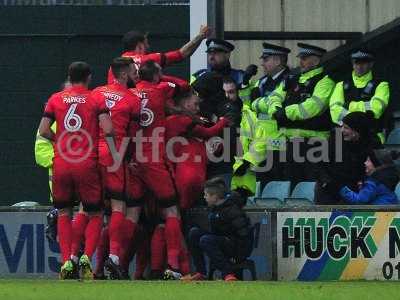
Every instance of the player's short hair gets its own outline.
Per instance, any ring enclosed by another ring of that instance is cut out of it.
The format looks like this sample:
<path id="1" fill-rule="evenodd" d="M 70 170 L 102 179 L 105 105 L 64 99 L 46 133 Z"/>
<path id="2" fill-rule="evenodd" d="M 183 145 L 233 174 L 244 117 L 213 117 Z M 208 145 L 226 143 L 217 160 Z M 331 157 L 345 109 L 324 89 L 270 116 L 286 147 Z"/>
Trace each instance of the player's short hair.
<path id="1" fill-rule="evenodd" d="M 145 41 L 147 37 L 147 34 L 141 33 L 143 32 L 132 30 L 134 31 L 130 31 L 125 34 L 122 39 L 123 46 L 125 51 L 131 51 L 135 50 L 135 49 L 139 42 L 140 43 Z"/>
<path id="2" fill-rule="evenodd" d="M 193 90 L 189 89 L 191 90 L 182 91 L 177 94 L 173 97 L 174 103 L 179 106 L 179 105 L 183 104 L 186 100 L 190 99 L 194 94 Z"/>
<path id="3" fill-rule="evenodd" d="M 224 78 L 223 76 L 223 84 L 234 84 L 237 88 L 237 85 L 235 81 L 229 76 L 225 76 Z"/>
<path id="4" fill-rule="evenodd" d="M 90 75 L 91 75 L 91 69 L 89 64 L 85 62 L 79 61 L 77 61 L 70 64 L 68 70 L 68 79 L 71 84 L 78 83 L 85 83 Z"/>
<path id="5" fill-rule="evenodd" d="M 204 190 L 208 193 L 213 195 L 217 195 L 217 197 L 221 199 L 225 198 L 226 189 L 226 185 L 224 179 L 220 177 L 216 177 L 206 181 L 204 185 Z"/>
<path id="6" fill-rule="evenodd" d="M 122 72 L 124 72 L 128 70 L 130 65 L 134 63 L 133 59 L 129 57 L 116 57 L 118 58 L 114 58 L 111 64 L 111 70 L 115 78 L 120 78 Z"/>
<path id="7" fill-rule="evenodd" d="M 158 74 L 160 67 L 157 63 L 151 60 L 147 61 L 140 66 L 138 74 L 139 74 L 140 79 L 145 81 L 149 81 L 151 82 L 156 74 Z"/>

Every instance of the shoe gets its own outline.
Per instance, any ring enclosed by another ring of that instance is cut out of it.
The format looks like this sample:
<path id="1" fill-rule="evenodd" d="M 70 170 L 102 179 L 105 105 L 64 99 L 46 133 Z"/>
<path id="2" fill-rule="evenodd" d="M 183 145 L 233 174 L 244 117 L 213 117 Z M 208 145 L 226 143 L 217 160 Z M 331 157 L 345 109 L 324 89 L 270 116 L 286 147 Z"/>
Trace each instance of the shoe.
<path id="1" fill-rule="evenodd" d="M 61 268 L 60 272 L 59 277 L 61 280 L 75 279 L 79 279 L 79 276 L 77 276 L 78 272 L 78 269 L 76 264 L 71 260 L 67 260 L 63 265 Z"/>
<path id="2" fill-rule="evenodd" d="M 182 278 L 182 274 L 176 271 L 174 271 L 170 269 L 166 269 L 164 273 L 163 279 L 166 280 L 180 280 Z"/>
<path id="3" fill-rule="evenodd" d="M 122 271 L 119 265 L 115 264 L 112 260 L 111 258 L 108 258 L 105 263 L 105 276 L 112 280 L 121 280 L 123 277 Z"/>
<path id="4" fill-rule="evenodd" d="M 184 281 L 202 281 L 206 279 L 206 276 L 198 272 L 197 272 L 193 274 L 188 274 L 184 276 L 182 276 L 181 280 Z"/>
<path id="5" fill-rule="evenodd" d="M 91 262 L 88 256 L 86 255 L 82 255 L 80 258 L 79 262 L 80 278 L 83 280 L 93 280 L 94 278 L 94 276 L 92 270 Z"/>
<path id="6" fill-rule="evenodd" d="M 237 277 L 233 274 L 228 274 L 224 277 L 224 281 L 238 281 Z"/>

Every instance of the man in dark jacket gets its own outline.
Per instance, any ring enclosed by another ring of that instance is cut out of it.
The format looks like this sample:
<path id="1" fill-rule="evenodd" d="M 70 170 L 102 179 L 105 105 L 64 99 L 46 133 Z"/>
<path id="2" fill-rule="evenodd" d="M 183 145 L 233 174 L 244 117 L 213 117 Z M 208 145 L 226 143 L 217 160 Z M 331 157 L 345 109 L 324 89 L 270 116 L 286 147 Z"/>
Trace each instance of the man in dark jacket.
<path id="1" fill-rule="evenodd" d="M 204 254 L 208 256 L 211 262 L 216 269 L 220 270 L 225 281 L 235 281 L 237 279 L 232 270 L 232 262 L 242 261 L 250 255 L 252 250 L 251 226 L 248 218 L 244 212 L 239 207 L 234 196 L 229 194 L 225 197 L 226 186 L 223 179 L 219 178 L 215 178 L 206 182 L 204 191 L 207 204 L 211 209 L 208 215 L 209 223 L 209 231 L 203 230 L 197 227 L 193 227 L 190 231 L 189 236 L 189 244 L 194 264 L 196 269 L 196 273 L 192 275 L 182 278 L 185 280 L 200 280 L 205 279 L 206 273 Z"/>
<path id="2" fill-rule="evenodd" d="M 361 112 L 354 112 L 347 115 L 343 120 L 343 125 L 341 129 L 337 128 L 335 132 L 331 134 L 328 145 L 329 157 L 329 162 L 324 164 L 321 168 L 316 187 L 315 200 L 317 204 L 325 204 L 330 205 L 341 204 L 342 201 L 339 192 L 342 187 L 347 186 L 352 190 L 356 190 L 359 182 L 364 180 L 365 176 L 365 170 L 364 163 L 372 149 L 376 149 L 382 147 L 375 133 L 371 128 L 372 116 Z"/>

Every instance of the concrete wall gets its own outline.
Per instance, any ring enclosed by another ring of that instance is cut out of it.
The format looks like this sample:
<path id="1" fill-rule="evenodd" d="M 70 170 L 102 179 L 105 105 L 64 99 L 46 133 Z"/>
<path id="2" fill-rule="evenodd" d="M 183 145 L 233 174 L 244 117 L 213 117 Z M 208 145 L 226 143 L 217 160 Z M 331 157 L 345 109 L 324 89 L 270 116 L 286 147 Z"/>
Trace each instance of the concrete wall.
<path id="1" fill-rule="evenodd" d="M 250 0 L 246 1 L 238 0 L 225 0 L 225 31 L 325 31 L 329 32 L 346 31 L 367 32 L 387 23 L 400 16 L 400 0 L 338 0 L 334 1 L 328 0 Z M 232 54 L 232 66 L 244 68 L 251 63 L 258 64 L 262 46 L 262 41 L 234 41 L 238 51 Z M 344 41 L 306 41 L 306 42 L 322 46 L 330 50 L 344 43 Z M 270 41 L 292 49 L 294 55 L 297 51 L 296 41 Z M 288 63 L 295 66 L 296 62 L 293 54 Z"/>

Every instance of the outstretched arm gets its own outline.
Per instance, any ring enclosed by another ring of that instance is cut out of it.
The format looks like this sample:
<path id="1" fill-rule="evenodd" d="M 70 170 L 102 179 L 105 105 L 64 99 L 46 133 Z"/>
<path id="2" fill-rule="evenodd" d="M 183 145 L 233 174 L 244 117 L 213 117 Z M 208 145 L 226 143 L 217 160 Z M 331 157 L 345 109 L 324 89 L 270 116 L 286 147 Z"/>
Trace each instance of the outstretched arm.
<path id="1" fill-rule="evenodd" d="M 211 32 L 211 30 L 208 26 L 204 25 L 201 25 L 200 29 L 199 34 L 190 41 L 184 45 L 179 50 L 183 57 L 184 58 L 190 57 L 197 49 L 200 45 L 202 41 L 208 37 Z"/>

